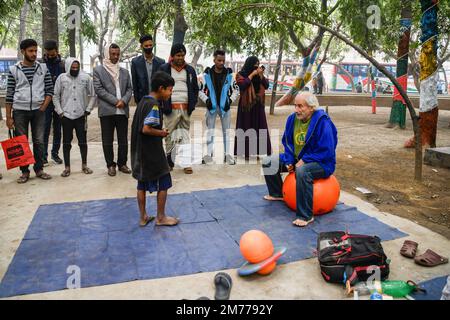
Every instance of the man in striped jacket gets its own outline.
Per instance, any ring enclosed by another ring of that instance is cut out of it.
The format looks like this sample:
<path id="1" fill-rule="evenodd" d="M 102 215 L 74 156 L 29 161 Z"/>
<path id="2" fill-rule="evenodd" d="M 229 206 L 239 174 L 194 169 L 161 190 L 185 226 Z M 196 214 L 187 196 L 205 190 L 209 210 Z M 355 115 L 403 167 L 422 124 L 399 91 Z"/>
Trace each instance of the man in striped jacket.
<path id="1" fill-rule="evenodd" d="M 50 175 L 43 171 L 44 151 L 45 111 L 52 99 L 53 93 L 53 84 L 50 72 L 48 71 L 47 66 L 36 61 L 38 48 L 36 40 L 30 39 L 21 41 L 20 48 L 25 60 L 19 62 L 15 65 L 10 67 L 8 77 L 6 103 L 6 109 L 7 125 L 9 129 L 15 129 L 15 136 L 28 135 L 29 127 L 31 124 L 31 129 L 33 145 L 33 152 L 35 160 L 34 170 L 37 177 L 46 180 L 52 179 Z M 26 183 L 30 177 L 30 172 L 28 166 L 20 167 L 22 174 L 17 183 Z"/>

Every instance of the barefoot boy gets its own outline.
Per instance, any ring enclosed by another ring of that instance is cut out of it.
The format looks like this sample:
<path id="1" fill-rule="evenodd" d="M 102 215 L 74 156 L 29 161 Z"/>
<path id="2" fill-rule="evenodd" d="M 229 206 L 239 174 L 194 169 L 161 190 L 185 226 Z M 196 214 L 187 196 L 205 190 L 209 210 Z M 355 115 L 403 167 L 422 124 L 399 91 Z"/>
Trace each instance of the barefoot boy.
<path id="1" fill-rule="evenodd" d="M 156 225 L 165 226 L 173 226 L 179 223 L 178 219 L 171 217 L 165 215 L 165 207 L 167 195 L 167 191 L 172 185 L 169 166 L 163 148 L 162 139 L 168 135 L 168 130 L 162 128 L 163 116 L 161 108 L 158 102 L 162 100 L 166 101 L 170 98 L 174 84 L 174 79 L 166 73 L 162 72 L 156 72 L 153 76 L 151 84 L 151 93 L 140 101 L 137 107 L 132 124 L 131 149 L 132 175 L 138 181 L 137 190 L 137 197 L 140 213 L 140 226 L 145 226 L 156 217 L 147 215 L 146 208 L 146 191 L 153 192 L 157 191 L 157 210 Z"/>

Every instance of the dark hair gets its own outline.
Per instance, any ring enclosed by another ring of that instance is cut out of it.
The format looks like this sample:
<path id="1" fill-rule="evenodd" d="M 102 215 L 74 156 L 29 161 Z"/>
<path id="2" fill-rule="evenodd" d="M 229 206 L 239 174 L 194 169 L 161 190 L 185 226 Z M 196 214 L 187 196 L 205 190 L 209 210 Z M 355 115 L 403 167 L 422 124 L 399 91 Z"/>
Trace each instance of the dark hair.
<path id="1" fill-rule="evenodd" d="M 213 55 L 215 57 L 219 55 L 225 56 L 225 51 L 221 49 L 218 49 L 217 51 L 216 49 Z"/>
<path id="2" fill-rule="evenodd" d="M 46 41 L 45 41 L 44 45 L 44 49 L 47 50 L 58 50 L 58 45 L 56 41 L 54 40 L 48 40 Z"/>
<path id="3" fill-rule="evenodd" d="M 168 87 L 172 86 L 172 88 L 175 84 L 174 80 L 170 75 L 165 72 L 161 71 L 156 71 L 152 77 L 151 84 L 151 91 L 153 92 L 157 92 L 161 86 L 165 89 Z"/>
<path id="4" fill-rule="evenodd" d="M 148 35 L 145 35 L 141 36 L 140 41 L 139 39 L 140 44 L 142 44 L 147 41 L 152 40 L 153 40 L 152 36 L 147 34 Z"/>
<path id="5" fill-rule="evenodd" d="M 170 54 L 172 57 L 176 55 L 176 54 L 181 52 L 185 53 L 187 52 L 185 46 L 183 44 L 179 43 L 177 43 L 172 46 Z"/>
<path id="6" fill-rule="evenodd" d="M 38 46 L 37 42 L 33 39 L 24 39 L 20 44 L 20 48 L 21 50 L 25 50 L 31 47 L 36 46 L 36 47 Z"/>
<path id="7" fill-rule="evenodd" d="M 116 43 L 112 43 L 109 47 L 109 49 L 120 49 L 120 48 Z"/>

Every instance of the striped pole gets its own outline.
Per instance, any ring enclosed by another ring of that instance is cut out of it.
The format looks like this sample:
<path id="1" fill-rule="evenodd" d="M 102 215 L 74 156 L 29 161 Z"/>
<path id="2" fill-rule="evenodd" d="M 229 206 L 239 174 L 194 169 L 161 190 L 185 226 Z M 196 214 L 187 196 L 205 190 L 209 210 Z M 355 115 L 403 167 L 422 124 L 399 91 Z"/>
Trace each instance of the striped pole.
<path id="1" fill-rule="evenodd" d="M 372 64 L 370 68 L 371 72 L 371 81 L 372 99 L 371 101 L 372 105 L 372 114 L 376 114 L 377 103 L 376 100 L 376 94 L 375 75 L 375 71 L 374 73 L 375 68 Z"/>

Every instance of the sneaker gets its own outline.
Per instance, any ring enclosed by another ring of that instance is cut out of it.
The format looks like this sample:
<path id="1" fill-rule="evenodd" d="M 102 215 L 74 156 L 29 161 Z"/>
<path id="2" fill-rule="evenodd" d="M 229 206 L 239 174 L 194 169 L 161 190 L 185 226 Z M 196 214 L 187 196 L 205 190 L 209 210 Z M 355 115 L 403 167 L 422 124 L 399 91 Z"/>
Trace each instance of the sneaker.
<path id="1" fill-rule="evenodd" d="M 236 162 L 233 156 L 229 155 L 226 155 L 224 158 L 224 163 L 227 163 L 229 165 L 235 165 L 236 163 Z"/>
<path id="2" fill-rule="evenodd" d="M 63 164 L 63 160 L 57 155 L 53 155 L 52 158 L 52 159 L 55 163 L 59 165 L 62 164 Z"/>
<path id="3" fill-rule="evenodd" d="M 213 162 L 213 160 L 212 156 L 208 155 L 207 155 L 205 156 L 204 156 L 202 160 L 202 164 L 209 164 Z"/>
<path id="4" fill-rule="evenodd" d="M 48 160 L 46 159 L 43 160 L 43 165 L 44 167 L 48 167 L 49 165 Z"/>

